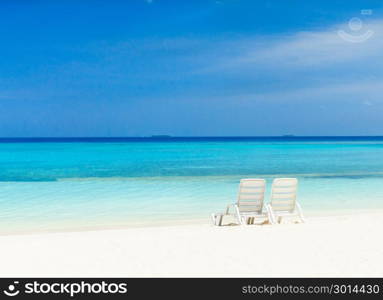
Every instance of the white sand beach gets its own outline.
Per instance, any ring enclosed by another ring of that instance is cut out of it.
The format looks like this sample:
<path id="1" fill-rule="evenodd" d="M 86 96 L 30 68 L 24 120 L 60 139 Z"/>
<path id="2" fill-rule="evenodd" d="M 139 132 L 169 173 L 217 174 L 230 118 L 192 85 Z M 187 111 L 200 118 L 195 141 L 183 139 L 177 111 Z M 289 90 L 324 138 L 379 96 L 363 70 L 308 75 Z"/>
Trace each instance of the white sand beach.
<path id="1" fill-rule="evenodd" d="M 308 217 L 306 224 L 257 225 L 245 226 L 228 226 L 216 227 L 209 224 L 199 224 L 162 227 L 149 227 L 81 232 L 47 233 L 0 236 L 0 276 L 92 276 L 177 277 L 221 277 L 334 276 L 383 276 L 383 240 L 380 235 L 383 225 L 383 212 L 376 212 L 323 217 Z"/>

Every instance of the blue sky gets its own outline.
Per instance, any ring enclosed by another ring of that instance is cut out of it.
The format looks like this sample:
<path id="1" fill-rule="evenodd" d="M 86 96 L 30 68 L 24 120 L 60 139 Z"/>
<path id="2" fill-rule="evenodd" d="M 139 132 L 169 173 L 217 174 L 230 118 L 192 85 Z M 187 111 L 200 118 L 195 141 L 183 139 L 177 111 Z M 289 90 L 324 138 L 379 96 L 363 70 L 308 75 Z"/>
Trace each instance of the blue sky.
<path id="1" fill-rule="evenodd" d="M 383 1 L 286 1 L 282 0 L 254 1 L 235 0 L 203 1 L 140 0 L 124 1 L 20 1 L 2 0 L 0 4 L 0 32 L 2 39 L 0 50 L 0 137 L 62 136 L 143 136 L 161 134 L 180 136 L 255 136 L 288 134 L 305 135 L 383 135 Z M 363 22 L 362 26 L 352 30 L 349 21 L 356 17 Z M 347 37 L 363 38 L 369 33 L 373 34 L 361 42 L 350 42 Z"/>

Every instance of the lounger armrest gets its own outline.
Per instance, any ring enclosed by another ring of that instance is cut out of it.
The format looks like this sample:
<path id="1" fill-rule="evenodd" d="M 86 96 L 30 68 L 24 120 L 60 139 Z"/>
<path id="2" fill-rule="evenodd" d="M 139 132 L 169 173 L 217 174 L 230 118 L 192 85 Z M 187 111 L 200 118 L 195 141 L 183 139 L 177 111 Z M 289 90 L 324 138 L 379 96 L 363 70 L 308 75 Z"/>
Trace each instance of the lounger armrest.
<path id="1" fill-rule="evenodd" d="M 229 214 L 230 210 L 231 207 L 235 207 L 238 205 L 235 203 L 234 203 L 227 205 L 227 207 L 225 213 L 227 216 Z"/>
<path id="2" fill-rule="evenodd" d="M 302 209 L 299 203 L 297 201 L 296 204 L 296 211 L 301 214 L 302 214 Z"/>
<path id="3" fill-rule="evenodd" d="M 273 211 L 272 207 L 270 203 L 268 203 L 265 205 L 269 220 L 272 223 L 270 224 L 275 224 L 276 222 L 276 217 Z"/>
<path id="4" fill-rule="evenodd" d="M 304 218 L 302 209 L 299 203 L 297 201 L 296 204 L 296 208 L 298 213 L 300 217 L 302 222 L 305 222 L 305 218 Z"/>

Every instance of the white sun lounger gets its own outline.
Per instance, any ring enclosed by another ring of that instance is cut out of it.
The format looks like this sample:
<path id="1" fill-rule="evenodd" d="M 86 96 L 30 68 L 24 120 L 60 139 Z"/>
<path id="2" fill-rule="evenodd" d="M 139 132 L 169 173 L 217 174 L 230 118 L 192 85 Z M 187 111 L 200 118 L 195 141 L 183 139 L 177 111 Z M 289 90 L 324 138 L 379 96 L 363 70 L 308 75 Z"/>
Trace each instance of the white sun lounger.
<path id="1" fill-rule="evenodd" d="M 223 216 L 227 215 L 231 215 L 235 217 L 241 225 L 246 224 L 253 224 L 256 218 L 268 218 L 268 213 L 263 211 L 264 195 L 266 183 L 264 179 L 243 179 L 240 181 L 237 201 L 237 203 L 228 205 L 225 214 L 215 214 L 215 220 L 213 216 L 214 224 L 221 225 Z M 230 208 L 234 208 L 234 212 L 230 214 Z M 218 222 L 216 221 L 218 217 Z"/>
<path id="2" fill-rule="evenodd" d="M 295 178 L 278 178 L 273 181 L 271 195 L 271 202 L 266 206 L 269 215 L 269 219 L 272 224 L 280 223 L 283 217 L 292 217 L 297 216 L 303 222 L 305 221 L 302 212 L 301 208 L 299 204 L 296 200 L 298 180 Z"/>

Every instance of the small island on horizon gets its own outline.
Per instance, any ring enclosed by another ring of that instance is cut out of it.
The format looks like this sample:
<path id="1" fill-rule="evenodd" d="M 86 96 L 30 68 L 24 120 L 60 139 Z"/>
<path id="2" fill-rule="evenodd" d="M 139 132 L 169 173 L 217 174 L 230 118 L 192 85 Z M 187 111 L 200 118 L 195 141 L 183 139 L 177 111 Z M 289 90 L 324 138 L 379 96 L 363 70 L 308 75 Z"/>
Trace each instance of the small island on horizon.
<path id="1" fill-rule="evenodd" d="M 149 137 L 154 138 L 172 138 L 172 136 L 168 135 L 152 135 Z"/>

